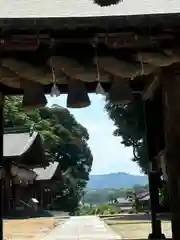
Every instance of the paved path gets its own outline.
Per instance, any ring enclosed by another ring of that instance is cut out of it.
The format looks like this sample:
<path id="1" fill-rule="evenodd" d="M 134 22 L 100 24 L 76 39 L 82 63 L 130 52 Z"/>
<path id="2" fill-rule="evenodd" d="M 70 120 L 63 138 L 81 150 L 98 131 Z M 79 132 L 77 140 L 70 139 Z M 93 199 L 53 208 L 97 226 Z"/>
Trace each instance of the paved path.
<path id="1" fill-rule="evenodd" d="M 55 228 L 47 235 L 42 239 L 47 240 L 113 240 L 120 239 L 122 238 L 115 233 L 105 224 L 103 220 L 100 220 L 100 218 L 95 216 L 82 216 L 80 217 L 72 217 L 69 219 L 63 224 Z"/>

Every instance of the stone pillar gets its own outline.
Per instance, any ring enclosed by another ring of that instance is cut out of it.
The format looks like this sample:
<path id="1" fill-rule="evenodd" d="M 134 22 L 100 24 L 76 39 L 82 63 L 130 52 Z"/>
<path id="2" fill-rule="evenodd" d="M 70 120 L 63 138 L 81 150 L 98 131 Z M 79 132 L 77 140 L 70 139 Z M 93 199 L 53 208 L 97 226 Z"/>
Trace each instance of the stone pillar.
<path id="1" fill-rule="evenodd" d="M 173 72 L 167 71 L 162 74 L 163 99 L 164 101 L 164 118 L 165 140 L 166 144 L 165 151 L 165 159 L 167 167 L 168 183 L 170 195 L 170 201 L 172 225 L 172 230 L 173 240 L 180 240 L 180 76 L 176 76 Z"/>

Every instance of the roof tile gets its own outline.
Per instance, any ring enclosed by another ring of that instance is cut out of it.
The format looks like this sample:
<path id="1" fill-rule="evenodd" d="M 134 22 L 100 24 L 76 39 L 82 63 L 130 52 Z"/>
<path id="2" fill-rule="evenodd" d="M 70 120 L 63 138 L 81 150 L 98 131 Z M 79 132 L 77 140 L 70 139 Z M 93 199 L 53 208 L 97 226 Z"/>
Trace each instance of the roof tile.
<path id="1" fill-rule="evenodd" d="M 29 149 L 29 148 L 35 140 L 37 136 L 38 133 L 36 132 L 35 131 L 32 135 L 32 137 L 29 132 L 24 132 L 26 133 L 18 133 L 4 134 L 4 137 L 3 142 L 4 140 L 3 149 L 4 157 L 20 156 Z"/>
<path id="2" fill-rule="evenodd" d="M 50 165 L 48 167 L 44 168 L 34 168 L 33 170 L 37 175 L 36 180 L 48 180 L 52 178 L 56 171 L 58 166 L 59 166 L 59 163 L 57 162 L 53 162 L 55 163 L 50 163 Z"/>

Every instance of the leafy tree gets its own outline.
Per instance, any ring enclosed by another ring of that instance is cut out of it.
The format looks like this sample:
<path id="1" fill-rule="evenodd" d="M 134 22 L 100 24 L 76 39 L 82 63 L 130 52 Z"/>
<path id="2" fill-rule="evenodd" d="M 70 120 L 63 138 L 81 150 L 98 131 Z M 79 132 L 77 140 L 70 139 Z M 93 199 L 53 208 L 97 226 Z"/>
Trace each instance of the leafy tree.
<path id="1" fill-rule="evenodd" d="M 146 152 L 144 140 L 145 133 L 144 116 L 144 111 L 143 102 L 141 98 L 141 96 L 136 96 L 134 102 L 128 105 L 122 106 L 111 103 L 108 99 L 105 108 L 109 116 L 113 121 L 116 127 L 116 131 L 115 129 L 114 134 L 116 136 L 121 136 L 122 140 L 122 144 L 123 144 L 128 147 L 130 146 L 134 148 L 133 149 L 134 156 L 132 160 L 136 162 L 141 168 L 144 173 L 147 173 L 148 169 L 148 164 L 146 156 Z"/>
<path id="2" fill-rule="evenodd" d="M 74 210 L 78 205 L 78 203 L 82 196 L 84 189 L 89 178 L 89 172 L 90 174 L 93 158 L 90 148 L 88 146 L 87 141 L 89 137 L 87 130 L 75 120 L 74 116 L 65 108 L 55 105 L 50 108 L 47 107 L 26 112 L 22 109 L 21 105 L 22 97 L 12 96 L 10 97 L 6 97 L 4 114 L 5 116 L 5 127 L 17 127 L 26 126 L 30 128 L 32 132 L 35 130 L 39 132 L 42 138 L 45 150 L 45 153 L 49 162 L 57 160 L 60 163 L 63 174 L 63 183 L 59 188 L 58 195 L 62 196 L 58 200 L 60 205 L 67 210 Z"/>

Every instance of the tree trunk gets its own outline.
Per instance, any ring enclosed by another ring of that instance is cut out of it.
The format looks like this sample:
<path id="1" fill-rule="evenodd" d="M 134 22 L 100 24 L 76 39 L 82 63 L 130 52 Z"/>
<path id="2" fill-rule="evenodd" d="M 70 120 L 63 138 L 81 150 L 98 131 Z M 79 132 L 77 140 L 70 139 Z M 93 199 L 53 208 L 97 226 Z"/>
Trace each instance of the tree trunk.
<path id="1" fill-rule="evenodd" d="M 173 240 L 179 240 L 180 238 L 180 179 L 180 77 L 171 74 L 167 72 L 163 74 L 162 81 L 163 92 L 164 108 L 164 114 L 165 140 L 166 144 L 165 151 L 165 159 L 167 166 L 168 181 L 170 197 L 172 227 Z"/>

